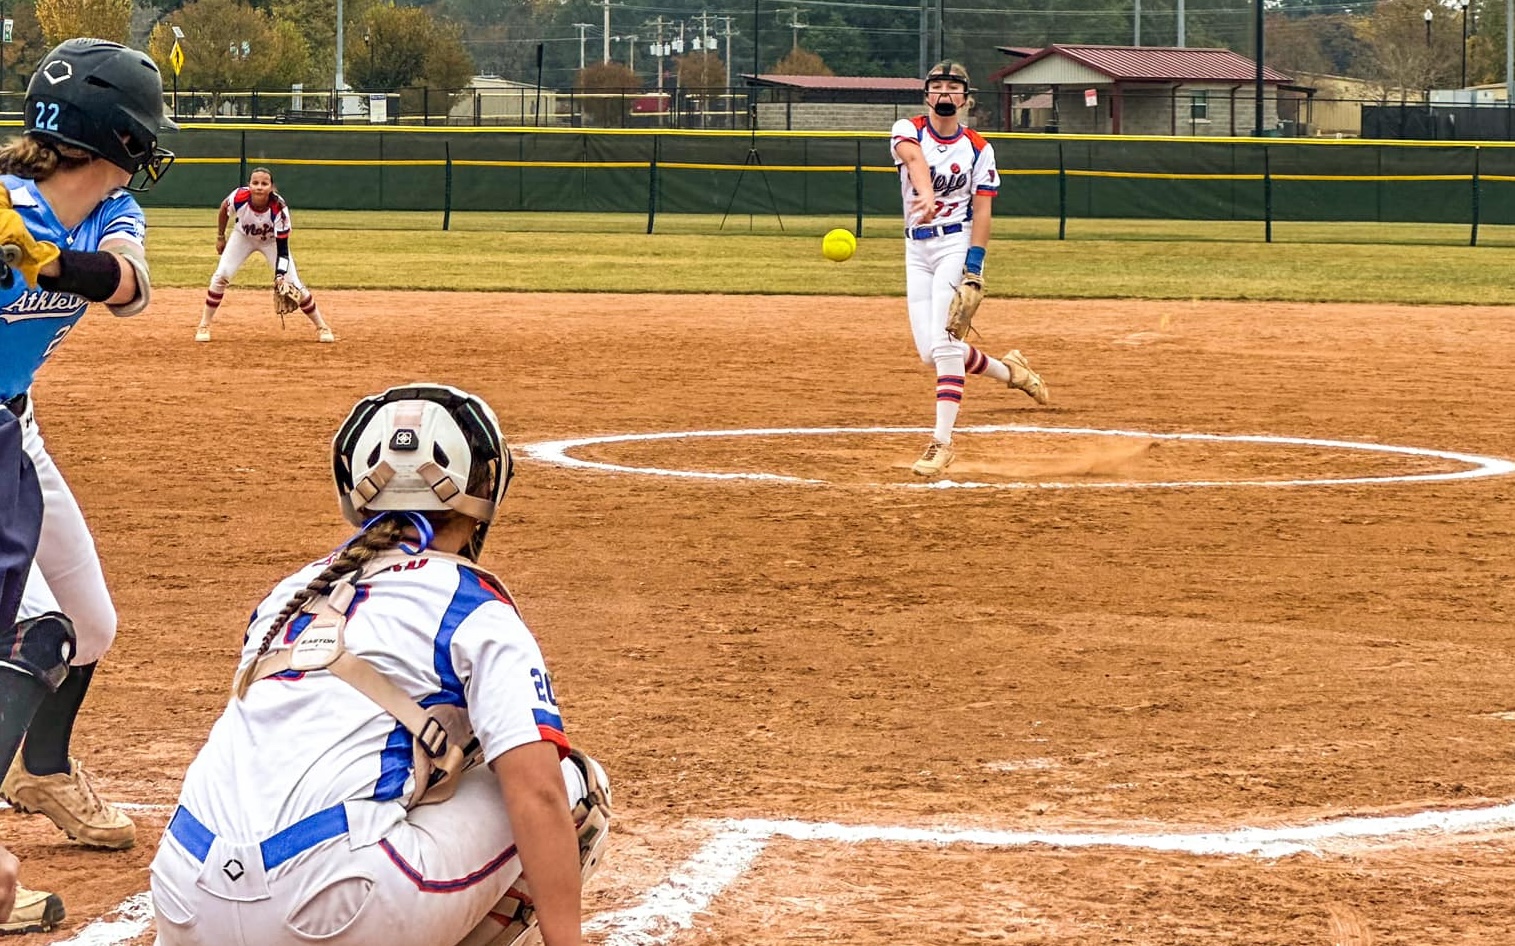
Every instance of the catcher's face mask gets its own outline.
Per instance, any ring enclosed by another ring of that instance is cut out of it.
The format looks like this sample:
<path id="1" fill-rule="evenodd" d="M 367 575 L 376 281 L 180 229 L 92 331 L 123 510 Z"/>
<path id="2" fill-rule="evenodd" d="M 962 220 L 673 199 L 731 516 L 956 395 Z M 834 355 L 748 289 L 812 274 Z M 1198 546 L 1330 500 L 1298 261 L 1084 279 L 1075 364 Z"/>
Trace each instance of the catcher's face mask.
<path id="1" fill-rule="evenodd" d="M 333 440 L 334 478 L 343 515 L 358 527 L 380 512 L 458 512 L 480 523 L 465 553 L 476 560 L 490 523 L 514 473 L 512 459 L 494 413 L 484 401 L 457 388 L 435 384 L 414 384 L 393 388 L 357 403 Z"/>

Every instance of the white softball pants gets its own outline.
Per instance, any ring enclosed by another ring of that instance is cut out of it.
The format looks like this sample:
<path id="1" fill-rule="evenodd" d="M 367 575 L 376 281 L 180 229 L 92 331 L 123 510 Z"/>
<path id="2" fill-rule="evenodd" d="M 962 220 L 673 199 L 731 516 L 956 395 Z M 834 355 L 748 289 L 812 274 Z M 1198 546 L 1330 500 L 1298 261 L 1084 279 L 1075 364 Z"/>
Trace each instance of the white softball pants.
<path id="1" fill-rule="evenodd" d="M 253 254 L 261 254 L 268 262 L 272 274 L 275 270 L 277 262 L 277 243 L 273 240 L 261 241 L 248 236 L 239 230 L 233 230 L 230 234 L 210 283 L 210 291 L 218 295 L 223 294 L 238 271 Z M 285 278 L 303 291 L 307 289 L 300 279 L 292 254 Z"/>
<path id="2" fill-rule="evenodd" d="M 917 351 L 923 363 L 933 364 L 942 359 L 965 358 L 969 350 L 968 343 L 950 338 L 946 330 L 950 304 L 960 280 L 971 237 L 966 227 L 961 232 L 924 240 L 905 240 L 907 302 L 912 333 Z"/>
<path id="3" fill-rule="evenodd" d="M 58 610 L 73 620 L 79 644 L 72 665 L 81 666 L 99 661 L 114 641 L 118 618 L 108 590 L 96 548 L 80 508 L 56 464 L 48 454 L 34 416 L 34 404 L 30 402 L 22 420 L 24 448 L 36 469 L 43 495 L 44 511 L 38 550 L 27 581 L 18 617 L 23 619 Z"/>
<path id="4" fill-rule="evenodd" d="M 171 833 L 165 833 L 151 868 L 151 890 L 157 918 L 157 946 L 342 946 L 455 946 L 483 923 L 500 926 L 487 916 L 522 873 L 496 776 L 486 765 L 464 774 L 452 799 L 404 812 L 397 803 L 348 803 L 350 831 L 295 856 L 266 874 L 266 898 L 253 900 L 229 900 L 206 889 L 217 884 L 214 875 L 233 856 L 252 867 L 258 845 L 230 845 L 218 840 L 203 863 L 190 854 Z M 583 775 L 572 761 L 561 763 L 571 806 L 588 794 Z M 375 812 L 390 822 L 374 825 Z M 366 817 L 356 806 L 368 806 Z"/>

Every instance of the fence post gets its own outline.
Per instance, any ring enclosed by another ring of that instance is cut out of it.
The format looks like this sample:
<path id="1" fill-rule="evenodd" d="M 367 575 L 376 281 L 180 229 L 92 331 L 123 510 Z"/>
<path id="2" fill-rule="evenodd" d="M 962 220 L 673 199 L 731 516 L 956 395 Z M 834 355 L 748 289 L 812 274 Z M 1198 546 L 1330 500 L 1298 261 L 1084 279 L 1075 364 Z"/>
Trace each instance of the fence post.
<path id="1" fill-rule="evenodd" d="M 1480 215 L 1480 163 L 1481 151 L 1480 147 L 1475 145 L 1473 149 L 1473 169 L 1471 177 L 1471 219 L 1470 246 L 1477 246 L 1478 231 Z"/>
<path id="2" fill-rule="evenodd" d="M 1273 201 L 1272 181 L 1270 169 L 1270 150 L 1268 145 L 1262 146 L 1263 156 L 1264 211 L 1265 221 L 1265 242 L 1272 243 Z"/>
<path id="3" fill-rule="evenodd" d="M 248 170 L 247 154 L 246 131 L 244 130 L 240 132 L 240 152 L 239 181 L 246 181 L 249 175 Z"/>
<path id="4" fill-rule="evenodd" d="M 450 141 L 444 138 L 444 206 L 443 231 L 450 230 L 450 217 L 452 204 L 453 184 L 453 166 L 450 153 Z"/>
<path id="5" fill-rule="evenodd" d="M 856 148 L 855 180 L 856 218 L 854 234 L 859 240 L 862 235 L 864 190 L 861 154 L 861 138 L 855 142 Z"/>
<path id="6" fill-rule="evenodd" d="M 1059 222 L 1058 239 L 1061 241 L 1066 239 L 1067 210 L 1067 196 L 1066 175 L 1063 143 L 1058 141 L 1058 192 Z"/>
<path id="7" fill-rule="evenodd" d="M 656 209 L 656 202 L 658 187 L 658 166 L 661 137 L 654 132 L 653 139 L 653 153 L 649 168 L 648 217 L 646 233 L 653 234 Z"/>

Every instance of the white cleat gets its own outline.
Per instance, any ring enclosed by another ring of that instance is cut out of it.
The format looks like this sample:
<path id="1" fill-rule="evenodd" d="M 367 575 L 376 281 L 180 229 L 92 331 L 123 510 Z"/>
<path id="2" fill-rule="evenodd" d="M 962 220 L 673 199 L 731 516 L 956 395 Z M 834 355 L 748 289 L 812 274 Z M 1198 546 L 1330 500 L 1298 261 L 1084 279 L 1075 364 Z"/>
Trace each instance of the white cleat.
<path id="1" fill-rule="evenodd" d="M 1023 391 L 1034 399 L 1038 404 L 1045 405 L 1050 402 L 1050 394 L 1046 385 L 1041 376 L 1031 369 L 1027 360 L 1019 350 L 1012 350 L 1001 359 L 1009 369 L 1010 375 L 1007 387 Z"/>
<path id="2" fill-rule="evenodd" d="M 318 329 L 317 341 L 320 343 L 334 343 L 336 338 L 333 332 L 329 327 Z"/>
<path id="3" fill-rule="evenodd" d="M 933 476 L 940 475 L 955 460 L 955 451 L 950 443 L 944 443 L 933 440 L 925 449 L 920 459 L 912 465 L 912 472 L 921 476 Z"/>
<path id="4" fill-rule="evenodd" d="M 210 327 L 206 325 L 200 325 L 197 329 L 195 334 L 194 341 L 202 343 L 209 342 L 211 339 Z"/>

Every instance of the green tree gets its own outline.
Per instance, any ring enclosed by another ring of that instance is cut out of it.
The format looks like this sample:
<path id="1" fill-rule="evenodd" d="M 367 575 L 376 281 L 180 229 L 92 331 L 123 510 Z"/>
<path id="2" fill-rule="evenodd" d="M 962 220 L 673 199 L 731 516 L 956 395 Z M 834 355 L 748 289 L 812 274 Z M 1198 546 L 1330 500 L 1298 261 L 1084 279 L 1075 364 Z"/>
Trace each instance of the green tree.
<path id="1" fill-rule="evenodd" d="M 71 37 L 88 36 L 125 43 L 129 38 L 131 10 L 131 0 L 37 0 L 35 14 L 41 26 L 43 36 L 49 47 Z"/>
<path id="2" fill-rule="evenodd" d="M 171 21 L 160 22 L 149 37 L 148 52 L 167 74 L 171 74 L 169 55 L 175 39 L 172 28 L 177 25 L 185 34 L 181 44 L 185 62 L 179 81 L 180 89 L 210 93 L 212 113 L 217 113 L 226 93 L 257 89 L 287 89 L 289 83 L 304 75 L 308 67 L 308 52 L 299 29 L 276 20 L 270 14 L 231 0 L 195 0 L 175 12 Z"/>
<path id="3" fill-rule="evenodd" d="M 462 42 L 460 29 L 454 24 L 437 20 L 428 9 L 381 4 L 369 7 L 360 20 L 347 32 L 346 77 L 354 88 L 367 91 L 397 90 L 426 87 L 442 89 L 456 89 L 465 86 L 474 66 Z"/>

